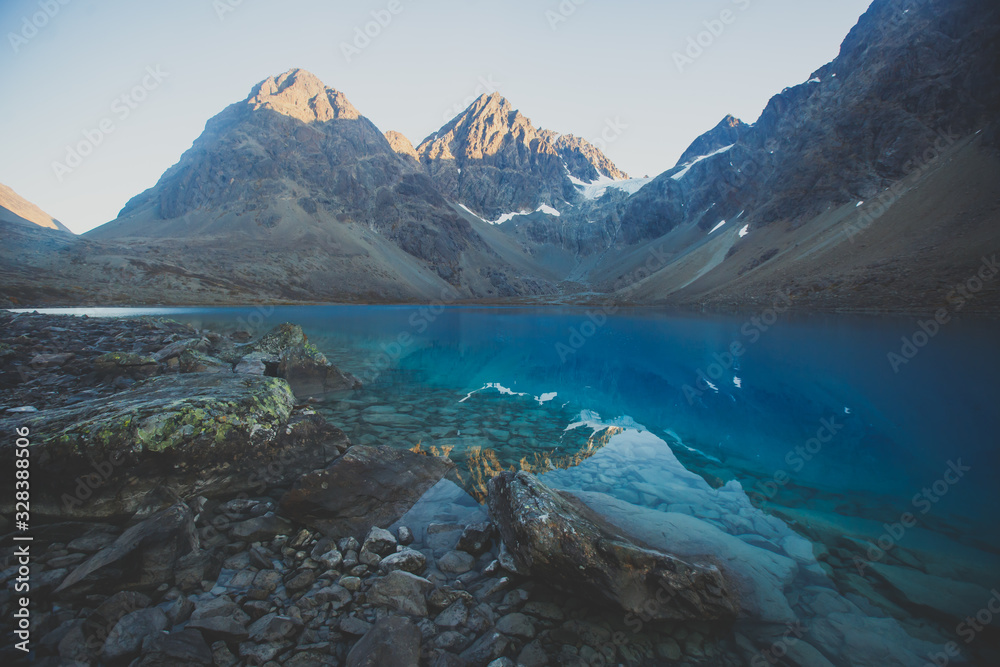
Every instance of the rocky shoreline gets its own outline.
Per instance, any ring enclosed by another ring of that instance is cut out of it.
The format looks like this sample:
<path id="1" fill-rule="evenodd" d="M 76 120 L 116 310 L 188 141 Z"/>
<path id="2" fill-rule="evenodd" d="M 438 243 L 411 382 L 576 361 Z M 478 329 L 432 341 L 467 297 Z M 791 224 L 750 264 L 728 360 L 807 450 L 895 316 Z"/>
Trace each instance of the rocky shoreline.
<path id="1" fill-rule="evenodd" d="M 398 520 L 454 466 L 449 460 L 382 445 L 356 445 L 312 409 L 318 393 L 360 390 L 360 382 L 331 366 L 295 325 L 282 325 L 256 339 L 238 332 L 227 336 L 157 319 L 101 319 L 0 313 L 3 400 L 0 429 L 29 428 L 32 439 L 32 645 L 36 665 L 425 665 L 670 664 L 682 660 L 724 659 L 722 650 L 710 640 L 717 609 L 651 615 L 656 631 L 637 633 L 625 626 L 625 610 L 639 613 L 658 591 L 652 581 L 644 597 L 595 584 L 588 593 L 572 590 L 573 579 L 548 583 L 527 552 L 509 553 L 491 521 L 444 522 L 408 527 Z M 631 563 L 598 550 L 561 565 L 597 568 L 626 586 Z M 17 574 L 9 520 L 3 518 L 4 546 L 0 613 L 11 613 L 16 602 L 9 584 Z M 591 526 L 596 545 L 607 533 L 565 507 L 561 519 Z M 557 545 L 538 543 L 534 552 L 569 558 Z M 660 569 L 698 568 L 658 555 Z M 525 515 L 509 496 L 505 512 L 513 519 Z M 519 522 L 526 537 L 547 523 Z M 646 552 L 621 542 L 618 548 L 635 556 Z M 6 517 L 12 509 L 11 496 L 2 499 Z M 23 658 L 12 648 L 6 648 L 6 659 Z M 493 485 L 523 481 L 500 476 Z M 735 656 L 714 664 L 740 664 Z M 716 570 L 710 586 L 722 585 Z"/>

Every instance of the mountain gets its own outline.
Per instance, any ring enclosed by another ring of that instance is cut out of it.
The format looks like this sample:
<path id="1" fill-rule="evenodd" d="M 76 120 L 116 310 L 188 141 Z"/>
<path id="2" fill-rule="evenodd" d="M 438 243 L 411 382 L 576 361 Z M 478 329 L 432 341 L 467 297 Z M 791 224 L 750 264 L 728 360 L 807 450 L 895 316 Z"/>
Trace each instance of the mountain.
<path id="1" fill-rule="evenodd" d="M 245 101 L 234 104 L 209 121 L 203 134 L 154 187 L 129 201 L 115 220 L 86 234 L 90 240 L 157 243 L 179 264 L 198 266 L 187 254 L 193 244 L 214 271 L 222 268 L 251 286 L 262 281 L 284 284 L 289 297 L 307 300 L 436 298 L 449 289 L 466 298 L 532 293 L 541 289 L 532 276 L 522 281 L 523 269 L 511 267 L 441 195 L 417 162 L 397 153 L 390 141 L 339 92 L 304 70 L 295 69 L 257 84 Z"/>
<path id="2" fill-rule="evenodd" d="M 46 213 L 36 205 L 26 200 L 4 184 L 0 184 L 0 220 L 7 222 L 32 224 L 54 230 L 71 233 L 66 226 Z"/>
<path id="3" fill-rule="evenodd" d="M 901 0 L 876 0 L 844 41 L 839 56 L 800 85 L 789 88 L 772 98 L 756 123 L 749 127 L 729 118 L 694 143 L 677 166 L 659 176 L 615 211 L 624 221 L 624 238 L 636 244 L 646 240 L 666 249 L 672 260 L 630 293 L 636 299 L 690 304 L 721 303 L 729 306 L 769 296 L 787 287 L 803 302 L 824 307 L 919 307 L 919 303 L 942 303 L 954 281 L 976 272 L 982 253 L 1000 250 L 996 193 L 1000 68 L 995 44 L 1000 40 L 1000 5 L 984 0 L 930 0 L 917 6 Z M 948 187 L 959 175 L 980 187 Z M 887 239 L 881 238 L 889 219 L 899 225 Z M 923 210 L 911 208 L 923 197 Z"/>
<path id="4" fill-rule="evenodd" d="M 1000 250 L 1000 7 L 994 0 L 876 0 L 846 38 L 836 59 L 772 98 L 753 125 L 728 116 L 692 142 L 674 166 L 651 179 L 629 179 L 598 148 L 580 139 L 536 127 L 499 94 L 485 95 L 415 148 L 401 133 L 380 131 L 341 94 L 301 69 L 270 78 L 207 123 L 205 131 L 154 187 L 132 199 L 115 220 L 81 238 L 53 242 L 50 231 L 22 223 L 0 250 L 6 295 L 36 303 L 75 303 L 85 294 L 94 303 L 421 302 L 444 300 L 663 304 L 691 308 L 757 309 L 789 294 L 799 308 L 928 312 L 954 304 L 954 294 Z M 962 308 L 1000 312 L 1000 278 L 986 281 L 974 299 L 962 299 Z"/>
<path id="5" fill-rule="evenodd" d="M 582 139 L 537 128 L 497 92 L 479 97 L 469 108 L 421 143 L 416 150 L 420 160 L 442 194 L 465 206 L 486 220 L 495 221 L 523 212 L 554 209 L 561 212 L 582 197 L 574 182 L 591 183 L 603 178 L 618 180 L 628 178 L 599 149 Z"/>

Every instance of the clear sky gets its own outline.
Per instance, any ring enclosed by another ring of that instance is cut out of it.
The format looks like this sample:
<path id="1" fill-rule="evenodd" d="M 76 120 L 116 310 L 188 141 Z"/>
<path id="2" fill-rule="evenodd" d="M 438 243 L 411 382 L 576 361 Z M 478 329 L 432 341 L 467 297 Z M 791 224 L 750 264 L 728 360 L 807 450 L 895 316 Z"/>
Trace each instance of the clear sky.
<path id="1" fill-rule="evenodd" d="M 0 102 L 0 180 L 79 233 L 113 219 L 128 199 L 153 185 L 201 133 L 207 120 L 231 103 L 245 99 L 255 82 L 297 66 L 309 70 L 343 93 L 382 130 L 399 130 L 417 144 L 485 90 L 495 88 L 540 127 L 604 142 L 607 155 L 632 176 L 656 175 L 672 166 L 689 143 L 729 113 L 753 123 L 772 94 L 800 82 L 837 55 L 840 43 L 871 1 L 865 0 L 419 0 L 0 0 L 0 79 L 4 96 Z M 674 58 L 700 37 L 704 51 L 680 67 Z M 82 143 L 89 155 L 67 160 L 67 147 Z M 376 35 L 367 45 L 355 36 L 367 26 Z"/>

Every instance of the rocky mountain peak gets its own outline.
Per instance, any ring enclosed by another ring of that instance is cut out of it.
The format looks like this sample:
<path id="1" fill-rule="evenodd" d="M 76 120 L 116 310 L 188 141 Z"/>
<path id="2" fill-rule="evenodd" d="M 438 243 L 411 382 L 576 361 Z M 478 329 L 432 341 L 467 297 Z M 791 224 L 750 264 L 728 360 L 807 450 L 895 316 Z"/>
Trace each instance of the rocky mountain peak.
<path id="1" fill-rule="evenodd" d="M 362 116 L 357 109 L 351 104 L 343 93 L 328 87 L 317 77 L 308 71 L 295 68 L 275 77 L 270 77 L 256 86 L 246 101 L 254 110 L 267 109 L 296 119 L 306 123 L 323 122 L 334 120 L 356 120 Z"/>
<path id="2" fill-rule="evenodd" d="M 420 160 L 417 152 L 408 138 L 400 132 L 390 130 L 385 132 L 385 136 L 391 148 L 398 154 L 411 157 L 415 160 Z"/>

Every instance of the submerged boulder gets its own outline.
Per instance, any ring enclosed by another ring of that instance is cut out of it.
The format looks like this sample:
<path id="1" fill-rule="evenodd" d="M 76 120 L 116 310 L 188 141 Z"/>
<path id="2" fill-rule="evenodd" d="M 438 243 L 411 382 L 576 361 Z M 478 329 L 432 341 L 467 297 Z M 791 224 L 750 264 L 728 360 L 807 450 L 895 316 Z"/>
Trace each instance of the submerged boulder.
<path id="1" fill-rule="evenodd" d="M 246 345 L 243 351 L 247 358 L 261 359 L 280 377 L 288 381 L 296 396 L 302 398 L 321 395 L 327 392 L 362 388 L 357 378 L 336 368 L 307 338 L 299 325 L 284 323 L 276 327 L 257 340 Z M 277 363 L 275 368 L 272 361 L 276 359 Z"/>
<path id="2" fill-rule="evenodd" d="M 360 538 L 368 534 L 372 527 L 386 528 L 397 520 L 419 500 L 422 495 L 444 477 L 454 464 L 450 460 L 427 456 L 387 446 L 354 446 L 325 470 L 310 473 L 300 478 L 281 501 L 281 513 L 332 536 L 352 535 Z"/>
<path id="3" fill-rule="evenodd" d="M 34 462 L 47 473 L 32 487 L 32 509 L 39 514 L 78 518 L 93 518 L 132 514 L 141 509 L 168 505 L 168 498 L 233 494 L 267 483 L 288 483 L 306 472 L 324 466 L 346 447 L 346 436 L 314 415 L 305 418 L 293 415 L 294 398 L 286 381 L 277 378 L 211 374 L 183 374 L 153 378 L 109 397 L 40 412 L 25 421 L 36 439 L 32 452 Z M 6 445 L 0 442 L 0 455 Z"/>
<path id="4" fill-rule="evenodd" d="M 739 613 L 739 602 L 730 584 L 715 565 L 705 562 L 688 561 L 638 545 L 610 528 L 585 508 L 546 487 L 531 474 L 506 472 L 490 480 L 488 503 L 491 516 L 519 571 L 525 571 L 555 586 L 575 592 L 585 589 L 618 603 L 624 610 L 659 620 L 716 620 L 733 618 Z"/>

